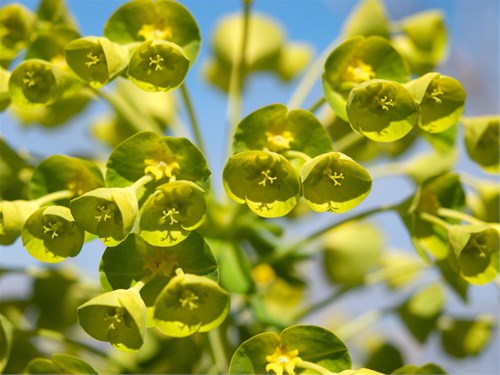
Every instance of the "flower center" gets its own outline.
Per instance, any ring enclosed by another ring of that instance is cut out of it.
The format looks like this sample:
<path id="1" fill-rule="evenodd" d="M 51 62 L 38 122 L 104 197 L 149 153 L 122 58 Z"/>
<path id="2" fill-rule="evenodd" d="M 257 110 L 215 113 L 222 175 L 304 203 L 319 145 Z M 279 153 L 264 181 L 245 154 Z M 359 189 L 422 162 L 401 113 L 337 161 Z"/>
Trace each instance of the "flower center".
<path id="1" fill-rule="evenodd" d="M 387 111 L 391 108 L 388 107 L 394 107 L 394 103 L 392 98 L 388 98 L 388 97 L 384 95 L 383 97 L 378 98 L 378 103 L 382 110 Z"/>
<path id="2" fill-rule="evenodd" d="M 266 185 L 269 181 L 269 184 L 273 184 L 277 179 L 277 177 L 275 177 L 271 176 L 272 171 L 269 169 L 265 170 L 260 173 L 265 177 L 257 184 L 264 186 L 262 187 L 266 187 Z"/>
<path id="3" fill-rule="evenodd" d="M 182 293 L 181 297 L 179 298 L 179 302 L 181 306 L 182 309 L 188 308 L 190 311 L 195 309 L 199 307 L 198 306 L 199 297 L 191 291 L 189 290 L 184 290 Z"/>
<path id="4" fill-rule="evenodd" d="M 22 80 L 23 84 L 29 87 L 33 87 L 37 85 L 36 84 L 35 73 L 31 71 L 26 71 L 23 79 Z"/>
<path id="5" fill-rule="evenodd" d="M 267 142 L 267 147 L 270 151 L 277 152 L 288 149 L 290 149 L 290 143 L 294 141 L 294 137 L 293 137 L 291 132 L 287 131 L 283 131 L 278 133 L 270 132 L 266 132 Z"/>
<path id="6" fill-rule="evenodd" d="M 101 204 L 103 205 L 98 205 L 96 208 L 98 213 L 94 218 L 99 222 L 104 222 L 111 218 L 115 208 L 113 204 Z"/>
<path id="7" fill-rule="evenodd" d="M 153 57 L 149 57 L 149 66 L 153 66 L 154 67 L 154 71 L 163 70 L 164 68 L 163 66 L 164 58 L 162 57 L 158 54 L 157 54 Z"/>
<path id="8" fill-rule="evenodd" d="M 172 225 L 178 222 L 180 220 L 178 220 L 174 217 L 180 215 L 180 212 L 175 208 L 170 208 L 170 209 L 162 211 L 162 219 L 170 219 L 170 221 L 169 225 Z"/>
<path id="9" fill-rule="evenodd" d="M 43 230 L 44 234 L 47 234 L 52 239 L 54 239 L 58 237 L 60 233 L 58 233 L 63 226 L 63 224 L 58 220 L 53 220 L 55 221 L 50 221 L 43 225 Z"/>
<path id="10" fill-rule="evenodd" d="M 343 180 L 344 178 L 344 177 L 343 173 L 338 173 L 329 169 L 323 174 L 331 180 L 334 186 L 340 186 L 342 185 L 340 181 L 338 180 Z"/>
<path id="11" fill-rule="evenodd" d="M 166 162 L 162 160 L 158 161 L 153 159 L 148 159 L 143 162 L 147 165 L 146 166 L 143 173 L 152 175 L 155 179 L 157 181 L 165 177 L 169 177 L 172 181 L 176 181 L 175 180 L 174 170 L 180 170 L 180 165 L 174 161 L 170 162 Z"/>
<path id="12" fill-rule="evenodd" d="M 371 65 L 365 64 L 362 60 L 358 58 L 351 64 L 347 68 L 343 76 L 343 80 L 347 81 L 359 83 L 372 79 L 376 76 L 375 72 L 373 70 Z"/>
<path id="13" fill-rule="evenodd" d="M 147 24 L 143 25 L 141 29 L 137 33 L 138 36 L 142 37 L 146 40 L 163 39 L 161 40 L 171 39 L 173 35 L 173 30 L 171 26 L 166 26 L 164 21 L 161 20 L 154 24 Z"/>
<path id="14" fill-rule="evenodd" d="M 303 361 L 298 355 L 299 353 L 297 349 L 289 351 L 281 347 L 277 347 L 274 353 L 271 355 L 266 356 L 266 361 L 270 363 L 268 363 L 265 368 L 268 373 L 272 370 L 277 375 L 283 375 L 283 373 L 290 374 L 295 374 L 295 366 Z"/>

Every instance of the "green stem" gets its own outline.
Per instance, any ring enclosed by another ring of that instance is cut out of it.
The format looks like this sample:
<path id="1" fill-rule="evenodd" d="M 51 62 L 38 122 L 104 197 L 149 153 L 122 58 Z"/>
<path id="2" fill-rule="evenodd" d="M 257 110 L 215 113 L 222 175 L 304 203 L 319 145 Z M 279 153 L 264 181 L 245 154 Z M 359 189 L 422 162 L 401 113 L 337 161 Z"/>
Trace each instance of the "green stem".
<path id="1" fill-rule="evenodd" d="M 237 52 L 232 66 L 230 80 L 228 98 L 228 107 L 227 114 L 229 129 L 227 136 L 227 155 L 230 155 L 233 135 L 239 119 L 241 111 L 241 100 L 243 85 L 244 74 L 246 67 L 246 53 L 248 42 L 248 35 L 250 16 L 251 1 L 243 0 L 243 27 L 241 45 L 241 49 Z"/>
<path id="2" fill-rule="evenodd" d="M 51 202 L 53 202 L 62 199 L 69 199 L 73 197 L 74 193 L 69 190 L 63 190 L 51 193 L 50 193 L 34 200 L 32 201 L 41 207 Z"/>
<path id="3" fill-rule="evenodd" d="M 306 162 L 310 161 L 311 159 L 311 157 L 303 152 L 291 150 L 286 150 L 288 151 L 283 152 L 283 156 L 287 157 L 288 158 L 296 158 L 304 160 Z"/>
<path id="4" fill-rule="evenodd" d="M 154 180 L 154 177 L 150 175 L 145 175 L 128 187 L 129 188 L 135 191 L 142 187 L 148 183 Z"/>
<path id="5" fill-rule="evenodd" d="M 335 373 L 330 371 L 322 366 L 319 365 L 308 361 L 301 360 L 301 361 L 296 364 L 296 367 L 312 370 L 322 375 L 336 375 L 339 373 Z"/>
<path id="6" fill-rule="evenodd" d="M 221 338 L 221 334 L 218 328 L 216 328 L 211 330 L 207 333 L 211 350 L 213 355 L 214 361 L 214 365 L 217 369 L 219 374 L 223 374 L 227 373 L 229 368 L 228 361 L 223 345 Z"/>
<path id="7" fill-rule="evenodd" d="M 347 324 L 343 325 L 335 330 L 335 334 L 343 340 L 345 340 L 370 327 L 383 318 L 389 314 L 392 310 L 388 308 L 384 308 L 380 309 L 374 309 L 362 314 L 354 319 L 349 321 Z"/>
<path id="8" fill-rule="evenodd" d="M 352 289 L 352 287 L 343 287 L 336 290 L 329 296 L 322 300 L 311 305 L 295 314 L 293 321 L 299 321 L 334 302 L 342 296 Z"/>
<path id="9" fill-rule="evenodd" d="M 465 213 L 450 209 L 442 207 L 437 210 L 437 214 L 442 217 L 453 219 L 455 219 L 473 224 L 477 224 L 481 225 L 483 224 L 487 224 L 487 223 L 472 216 Z"/>
<path id="10" fill-rule="evenodd" d="M 262 260 L 262 262 L 274 262 L 296 252 L 301 249 L 308 245 L 312 240 L 316 239 L 332 229 L 354 220 L 360 220 L 371 215 L 396 209 L 399 205 L 388 205 L 373 208 L 355 215 L 333 223 L 331 223 L 319 229 L 300 240 L 291 245 L 283 247 L 281 250 L 277 251 L 270 256 Z"/>
<path id="11" fill-rule="evenodd" d="M 315 113 L 325 102 L 326 104 L 326 98 L 324 97 L 322 97 L 316 101 L 308 110 L 309 111 L 312 113 Z"/>
<path id="12" fill-rule="evenodd" d="M 452 226 L 452 225 L 443 220 L 438 217 L 433 215 L 426 212 L 424 212 L 419 215 L 421 219 L 428 222 L 439 226 L 445 229 L 445 230 L 449 230 Z"/>
<path id="13" fill-rule="evenodd" d="M 139 291 L 149 282 L 157 275 L 154 273 L 149 273 L 134 284 L 134 286 L 129 289 L 134 289 L 138 291 Z"/>
<path id="14" fill-rule="evenodd" d="M 367 169 L 368 172 L 372 178 L 372 179 L 376 179 L 391 176 L 399 175 L 403 175 L 406 173 L 406 169 L 403 163 L 394 162 L 392 163 L 377 165 Z"/>
<path id="15" fill-rule="evenodd" d="M 63 334 L 59 332 L 47 329 L 39 329 L 31 331 L 22 331 L 30 336 L 36 336 L 48 339 L 55 341 L 64 342 L 69 344 L 80 348 L 86 350 L 86 351 L 100 356 L 106 358 L 108 357 L 108 353 L 100 350 L 92 346 L 82 342 L 76 341 Z"/>
<path id="16" fill-rule="evenodd" d="M 364 139 L 365 137 L 353 131 L 341 137 L 338 141 L 334 142 L 334 145 L 335 151 L 340 152 L 345 152 L 346 149 L 354 145 Z"/>
<path id="17" fill-rule="evenodd" d="M 183 99 L 189 118 L 191 126 L 192 131 L 196 141 L 196 143 L 201 152 L 205 154 L 205 149 L 203 141 L 203 138 L 201 134 L 199 123 L 195 114 L 191 99 L 186 85 L 184 82 L 181 86 L 181 95 Z"/>
<path id="18" fill-rule="evenodd" d="M 289 101 L 287 105 L 289 109 L 298 108 L 300 107 L 321 74 L 326 59 L 331 52 L 336 46 L 339 42 L 339 39 L 336 39 L 327 46 L 317 58 L 303 77 L 293 94 Z"/>

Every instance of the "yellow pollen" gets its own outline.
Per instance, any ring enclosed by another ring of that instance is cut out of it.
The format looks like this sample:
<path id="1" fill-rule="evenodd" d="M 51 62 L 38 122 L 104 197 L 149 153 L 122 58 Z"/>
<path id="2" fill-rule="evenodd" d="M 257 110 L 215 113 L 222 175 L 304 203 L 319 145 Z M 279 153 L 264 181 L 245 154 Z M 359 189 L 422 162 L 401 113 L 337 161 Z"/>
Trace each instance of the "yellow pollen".
<path id="1" fill-rule="evenodd" d="M 152 159 L 148 159 L 143 162 L 147 165 L 146 166 L 143 173 L 152 175 L 155 179 L 157 181 L 165 177 L 171 178 L 176 176 L 173 175 L 174 170 L 180 170 L 180 165 L 175 161 L 168 163 L 163 161 L 159 161 Z"/>
<path id="2" fill-rule="evenodd" d="M 341 182 L 337 181 L 339 180 L 343 180 L 344 178 L 344 177 L 343 173 L 339 173 L 335 172 L 329 171 L 328 175 L 327 175 L 329 179 L 333 182 L 334 186 L 341 186 Z"/>
<path id="3" fill-rule="evenodd" d="M 368 64 L 365 64 L 362 60 L 358 58 L 351 64 L 347 68 L 342 78 L 346 81 L 354 82 L 358 83 L 373 79 L 376 75 L 372 68 L 372 66 Z"/>
<path id="4" fill-rule="evenodd" d="M 393 107 L 394 105 L 393 99 L 386 96 L 382 96 L 384 97 L 378 99 L 378 102 L 379 104 L 383 110 L 388 111 L 389 109 L 389 107 Z"/>
<path id="5" fill-rule="evenodd" d="M 439 104 L 443 101 L 439 98 L 439 96 L 444 94 L 442 90 L 438 88 L 434 88 L 430 95 L 431 97 L 435 102 L 435 103 Z"/>
<path id="6" fill-rule="evenodd" d="M 94 55 L 92 54 L 94 53 L 90 52 L 85 56 L 91 61 L 85 62 L 85 65 L 87 65 L 87 67 L 90 67 L 99 63 L 100 59 L 99 56 Z"/>
<path id="7" fill-rule="evenodd" d="M 138 31 L 137 35 L 147 40 L 162 39 L 162 40 L 171 39 L 173 36 L 173 30 L 171 26 L 165 26 L 163 21 L 156 24 L 147 24 L 143 25 L 141 29 Z"/>
<path id="8" fill-rule="evenodd" d="M 267 169 L 269 170 L 262 171 L 261 174 L 264 175 L 264 179 L 262 181 L 258 182 L 258 184 L 264 186 L 262 187 L 266 187 L 267 182 L 269 181 L 270 184 L 273 184 L 276 179 L 277 181 L 277 177 L 270 176 L 271 172 L 271 170 Z"/>
<path id="9" fill-rule="evenodd" d="M 23 84 L 24 84 L 29 87 L 32 87 L 36 85 L 36 82 L 34 76 L 35 76 L 34 72 L 28 71 L 26 72 L 25 73 L 25 78 L 22 79 Z"/>
<path id="10" fill-rule="evenodd" d="M 149 57 L 150 63 L 149 61 L 149 66 L 154 66 L 154 71 L 161 70 L 163 70 L 162 62 L 164 61 L 163 56 L 162 58 L 159 54 L 155 54 L 157 55 L 153 58 L 154 57 Z"/>
<path id="11" fill-rule="evenodd" d="M 179 302 L 180 304 L 183 309 L 187 307 L 189 310 L 193 310 L 199 307 L 197 301 L 199 301 L 199 297 L 192 292 L 188 290 L 186 290 L 181 294 L 183 295 L 179 298 Z"/>
<path id="12" fill-rule="evenodd" d="M 265 134 L 267 138 L 267 145 L 268 149 L 274 152 L 278 152 L 286 149 L 290 149 L 290 143 L 294 141 L 294 137 L 293 137 L 291 132 L 287 131 L 283 131 L 278 133 L 270 132 L 266 132 Z"/>
<path id="13" fill-rule="evenodd" d="M 113 210 L 107 205 L 99 205 L 98 204 L 97 209 L 100 213 L 93 217 L 99 222 L 101 222 L 101 220 L 105 222 L 106 220 L 111 218 L 112 217 L 109 213 Z"/>
<path id="14" fill-rule="evenodd" d="M 298 355 L 299 353 L 297 349 L 289 351 L 281 347 L 277 347 L 274 353 L 271 355 L 266 356 L 266 361 L 270 363 L 268 363 L 265 368 L 268 373 L 272 370 L 277 375 L 283 375 L 283 373 L 294 375 L 295 373 L 295 366 L 303 361 Z"/>
<path id="15" fill-rule="evenodd" d="M 60 235 L 56 232 L 59 228 L 59 227 L 58 223 L 48 223 L 48 225 L 44 225 L 43 228 L 45 234 L 48 233 L 52 232 L 51 237 L 53 239 L 59 236 Z"/>
<path id="16" fill-rule="evenodd" d="M 177 215 L 181 214 L 180 213 L 176 208 L 172 208 L 167 211 L 165 210 L 162 211 L 162 218 L 165 219 L 169 218 L 170 220 L 170 225 L 174 225 L 173 224 L 178 222 L 178 220 L 176 220 L 174 216 Z"/>

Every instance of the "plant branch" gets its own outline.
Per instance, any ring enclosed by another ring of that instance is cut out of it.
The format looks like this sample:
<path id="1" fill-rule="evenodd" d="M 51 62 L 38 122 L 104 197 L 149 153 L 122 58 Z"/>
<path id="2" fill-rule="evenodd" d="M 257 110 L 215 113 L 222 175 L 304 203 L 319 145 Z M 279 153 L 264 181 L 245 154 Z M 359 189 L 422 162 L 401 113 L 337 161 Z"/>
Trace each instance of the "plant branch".
<path id="1" fill-rule="evenodd" d="M 311 305 L 296 313 L 293 320 L 297 322 L 306 317 L 329 305 L 337 300 L 349 291 L 353 289 L 352 287 L 341 287 L 333 292 L 333 293 L 324 299 Z"/>
<path id="2" fill-rule="evenodd" d="M 318 374 L 325 375 L 337 375 L 337 373 L 332 372 L 320 365 L 307 361 L 302 360 L 296 364 L 296 367 L 307 369 L 317 372 Z"/>
<path id="3" fill-rule="evenodd" d="M 181 86 L 181 95 L 183 99 L 189 118 L 191 126 L 192 131 L 197 145 L 201 152 L 205 154 L 205 149 L 202 135 L 201 134 L 199 123 L 195 114 L 191 99 L 186 85 L 184 82 Z"/>
<path id="4" fill-rule="evenodd" d="M 366 329 L 389 314 L 393 310 L 390 308 L 382 308 L 380 309 L 376 309 L 370 310 L 351 320 L 347 323 L 343 325 L 335 330 L 335 334 L 343 340 L 345 340 Z"/>
<path id="5" fill-rule="evenodd" d="M 450 229 L 452 225 L 436 216 L 433 215 L 426 212 L 424 212 L 419 215 L 421 219 L 428 222 L 439 226 L 447 230 L 449 230 Z"/>
<path id="6" fill-rule="evenodd" d="M 310 161 L 311 159 L 311 157 L 303 152 L 291 150 L 286 150 L 288 151 L 283 152 L 283 156 L 287 157 L 288 158 L 296 158 L 304 160 L 306 162 Z"/>
<path id="7" fill-rule="evenodd" d="M 154 180 L 154 177 L 150 175 L 145 175 L 128 187 L 129 188 L 135 191 L 142 187 L 148 183 Z"/>
<path id="8" fill-rule="evenodd" d="M 316 112 L 326 101 L 325 97 L 322 97 L 316 101 L 308 110 L 309 111 L 312 113 Z"/>
<path id="9" fill-rule="evenodd" d="M 224 374 L 228 372 L 228 360 L 221 340 L 220 331 L 218 327 L 207 332 L 210 348 L 212 352 L 214 360 L 214 364 L 219 374 Z"/>
<path id="10" fill-rule="evenodd" d="M 49 203 L 52 202 L 62 199 L 69 199 L 73 197 L 74 193 L 69 190 L 63 190 L 51 193 L 50 193 L 39 198 L 33 200 L 32 202 L 36 203 L 40 207 Z"/>
<path id="11" fill-rule="evenodd" d="M 455 219 L 473 224 L 487 224 L 487 223 L 472 216 L 465 213 L 450 209 L 442 207 L 437 209 L 437 213 L 439 216 L 452 219 Z"/>

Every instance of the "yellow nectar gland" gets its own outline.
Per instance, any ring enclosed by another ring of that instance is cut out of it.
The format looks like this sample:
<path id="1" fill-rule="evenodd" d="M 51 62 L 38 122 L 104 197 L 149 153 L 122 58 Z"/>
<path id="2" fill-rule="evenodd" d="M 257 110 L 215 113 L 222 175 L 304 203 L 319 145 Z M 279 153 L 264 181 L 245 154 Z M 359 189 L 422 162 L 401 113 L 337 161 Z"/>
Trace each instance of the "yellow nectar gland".
<path id="1" fill-rule="evenodd" d="M 155 54 L 157 55 L 153 58 L 154 57 L 149 57 L 149 66 L 153 66 L 154 67 L 154 71 L 162 70 L 164 69 L 163 65 L 164 59 L 159 54 Z"/>
<path id="2" fill-rule="evenodd" d="M 389 107 L 394 107 L 394 103 L 392 98 L 388 98 L 387 96 L 382 96 L 384 97 L 378 98 L 378 103 L 383 110 L 388 111 L 389 109 Z"/>
<path id="3" fill-rule="evenodd" d="M 376 75 L 372 68 L 372 66 L 368 64 L 365 64 L 362 60 L 358 58 L 352 63 L 348 66 L 343 76 L 343 80 L 347 81 L 359 83 L 375 78 Z"/>
<path id="4" fill-rule="evenodd" d="M 99 222 L 103 221 L 104 222 L 112 218 L 112 214 L 114 210 L 112 205 L 105 204 L 103 205 L 99 205 L 96 207 L 99 214 L 93 217 Z"/>
<path id="5" fill-rule="evenodd" d="M 272 173 L 270 169 L 261 172 L 261 173 L 264 177 L 264 179 L 259 182 L 258 183 L 258 184 L 264 186 L 265 188 L 268 181 L 271 185 L 272 184 L 277 180 L 277 177 L 270 176 L 271 172 Z"/>
<path id="6" fill-rule="evenodd" d="M 433 99 L 436 104 L 440 104 L 442 101 L 440 97 L 440 96 L 444 94 L 442 90 L 438 87 L 433 89 L 429 96 Z"/>
<path id="7" fill-rule="evenodd" d="M 25 72 L 25 76 L 22 80 L 23 84 L 29 87 L 32 87 L 36 85 L 35 74 L 35 73 L 31 71 L 27 71 Z"/>
<path id="8" fill-rule="evenodd" d="M 98 55 L 95 55 L 91 52 L 89 52 L 86 56 L 86 58 L 90 61 L 85 62 L 85 65 L 90 68 L 91 67 L 99 63 L 100 59 Z"/>
<path id="9" fill-rule="evenodd" d="M 52 233 L 51 234 L 50 236 L 52 240 L 56 238 L 60 235 L 56 232 L 60 229 L 61 225 L 56 221 L 52 222 L 50 222 L 46 225 L 43 226 L 43 230 L 44 234 Z"/>
<path id="10" fill-rule="evenodd" d="M 154 275 L 159 274 L 169 277 L 171 277 L 173 273 L 173 270 L 177 267 L 174 253 L 169 254 L 157 248 L 153 254 L 147 255 L 145 257 L 145 261 L 143 269 L 150 272 Z"/>
<path id="11" fill-rule="evenodd" d="M 294 137 L 293 137 L 291 132 L 287 131 L 282 131 L 277 133 L 271 132 L 266 132 L 265 134 L 267 138 L 267 147 L 270 151 L 277 152 L 284 150 L 290 149 L 290 143 L 294 141 Z"/>
<path id="12" fill-rule="evenodd" d="M 275 372 L 276 375 L 283 375 L 283 373 L 294 375 L 295 373 L 295 366 L 301 363 L 302 359 L 298 355 L 299 353 L 297 349 L 289 351 L 286 351 L 286 349 L 281 347 L 277 347 L 274 353 L 271 355 L 266 356 L 266 361 L 269 362 L 266 366 L 265 370 L 269 373 L 271 370 Z"/>
<path id="13" fill-rule="evenodd" d="M 161 40 L 171 39 L 173 35 L 173 30 L 171 26 L 166 26 L 164 20 L 160 20 L 154 24 L 147 24 L 143 25 L 141 29 L 136 34 L 146 40 L 163 39 Z"/>
<path id="14" fill-rule="evenodd" d="M 176 215 L 180 215 L 180 212 L 175 208 L 170 208 L 172 209 L 164 210 L 162 212 L 162 219 L 170 219 L 170 223 L 168 224 L 172 225 L 178 222 L 177 218 L 176 220 L 175 217 Z"/>
<path id="15" fill-rule="evenodd" d="M 333 182 L 334 186 L 339 186 L 343 185 L 338 181 L 344 179 L 344 177 L 343 173 L 339 173 L 329 170 L 327 170 L 325 174 L 329 179 Z"/>
<path id="16" fill-rule="evenodd" d="M 190 311 L 195 309 L 199 307 L 198 306 L 199 297 L 195 294 L 189 290 L 184 290 L 181 296 L 178 300 L 180 304 L 182 309 L 188 308 Z"/>
<path id="17" fill-rule="evenodd" d="M 176 177 L 173 174 L 174 170 L 180 170 L 180 165 L 175 161 L 168 163 L 163 161 L 159 161 L 152 159 L 148 159 L 143 162 L 147 165 L 143 172 L 147 175 L 152 175 L 155 179 L 157 181 L 165 177 L 167 177 L 171 179 Z"/>

